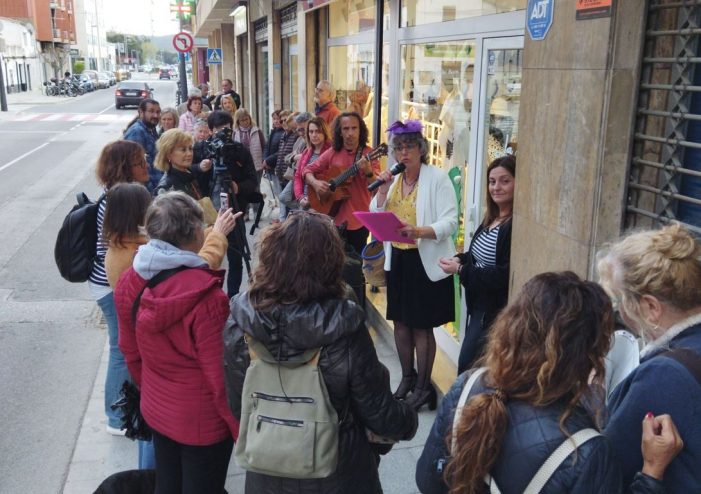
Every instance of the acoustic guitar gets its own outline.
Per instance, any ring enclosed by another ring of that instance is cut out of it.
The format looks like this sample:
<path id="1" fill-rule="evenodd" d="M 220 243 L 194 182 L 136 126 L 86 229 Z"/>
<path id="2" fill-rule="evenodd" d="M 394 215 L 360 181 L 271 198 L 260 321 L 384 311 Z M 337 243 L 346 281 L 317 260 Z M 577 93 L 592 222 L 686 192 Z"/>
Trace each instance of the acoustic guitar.
<path id="1" fill-rule="evenodd" d="M 329 182 L 329 192 L 320 196 L 314 189 L 310 187 L 309 198 L 310 207 L 316 211 L 334 217 L 337 213 L 342 203 L 351 196 L 350 191 L 350 186 L 351 178 L 360 171 L 360 162 L 364 159 L 371 161 L 388 154 L 388 148 L 386 144 L 382 143 L 348 168 L 333 164 L 324 172 L 318 174 L 317 179 L 323 180 Z"/>

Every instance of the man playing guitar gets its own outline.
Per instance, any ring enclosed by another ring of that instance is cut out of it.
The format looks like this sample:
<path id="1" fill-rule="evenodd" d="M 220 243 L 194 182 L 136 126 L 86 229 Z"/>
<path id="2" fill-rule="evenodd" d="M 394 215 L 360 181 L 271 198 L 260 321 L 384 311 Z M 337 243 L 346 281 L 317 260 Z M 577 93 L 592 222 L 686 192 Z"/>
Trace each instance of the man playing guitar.
<path id="1" fill-rule="evenodd" d="M 350 197 L 342 202 L 334 218 L 334 222 L 338 227 L 346 222 L 346 242 L 351 245 L 359 255 L 367 242 L 369 232 L 355 217 L 352 213 L 356 211 L 367 211 L 372 196 L 367 189 L 369 184 L 373 182 L 380 172 L 380 166 L 377 160 L 369 161 L 363 157 L 373 150 L 366 145 L 368 138 L 368 130 L 362 118 L 355 112 L 343 112 L 335 119 L 333 127 L 333 143 L 332 148 L 323 153 L 316 161 L 308 166 L 304 173 L 306 183 L 310 185 L 318 195 L 324 196 L 330 193 L 329 182 L 315 178 L 327 172 L 333 164 L 341 168 L 346 169 L 359 161 L 359 172 L 350 179 Z"/>

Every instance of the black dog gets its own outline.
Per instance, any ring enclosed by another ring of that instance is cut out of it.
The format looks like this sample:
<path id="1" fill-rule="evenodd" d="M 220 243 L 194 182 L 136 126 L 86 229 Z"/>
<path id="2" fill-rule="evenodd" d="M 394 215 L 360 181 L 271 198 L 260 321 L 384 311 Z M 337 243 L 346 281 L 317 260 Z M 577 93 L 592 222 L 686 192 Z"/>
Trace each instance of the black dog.
<path id="1" fill-rule="evenodd" d="M 155 490 L 155 470 L 131 470 L 115 473 L 104 480 L 93 494 L 153 494 Z"/>

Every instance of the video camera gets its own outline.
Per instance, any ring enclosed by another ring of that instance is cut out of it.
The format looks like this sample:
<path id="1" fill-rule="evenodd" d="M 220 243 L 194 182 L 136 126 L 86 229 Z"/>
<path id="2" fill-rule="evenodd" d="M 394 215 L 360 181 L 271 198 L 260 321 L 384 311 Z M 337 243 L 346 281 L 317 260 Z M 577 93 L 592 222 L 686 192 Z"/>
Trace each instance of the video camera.
<path id="1" fill-rule="evenodd" d="M 215 176 L 228 173 L 227 165 L 227 161 L 231 161 L 234 157 L 235 142 L 232 137 L 233 133 L 232 129 L 225 127 L 218 131 L 205 141 L 205 158 L 213 160 L 213 168 Z"/>

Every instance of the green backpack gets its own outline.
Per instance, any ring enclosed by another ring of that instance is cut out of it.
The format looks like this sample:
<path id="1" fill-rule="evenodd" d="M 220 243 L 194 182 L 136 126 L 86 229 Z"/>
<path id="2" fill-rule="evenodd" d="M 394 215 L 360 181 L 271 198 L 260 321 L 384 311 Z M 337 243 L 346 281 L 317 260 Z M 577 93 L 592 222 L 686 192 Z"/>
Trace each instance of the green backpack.
<path id="1" fill-rule="evenodd" d="M 300 479 L 314 479 L 328 477 L 336 471 L 338 460 L 338 442 L 339 424 L 338 415 L 330 401 L 325 383 L 318 367 L 321 348 L 311 349 L 290 360 L 278 361 L 257 339 L 246 337 L 251 361 L 246 373 L 241 399 L 241 415 L 239 436 L 235 446 L 235 458 L 239 466 L 246 470 L 273 476 Z"/>

